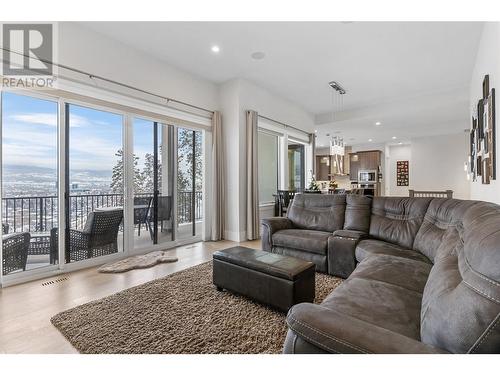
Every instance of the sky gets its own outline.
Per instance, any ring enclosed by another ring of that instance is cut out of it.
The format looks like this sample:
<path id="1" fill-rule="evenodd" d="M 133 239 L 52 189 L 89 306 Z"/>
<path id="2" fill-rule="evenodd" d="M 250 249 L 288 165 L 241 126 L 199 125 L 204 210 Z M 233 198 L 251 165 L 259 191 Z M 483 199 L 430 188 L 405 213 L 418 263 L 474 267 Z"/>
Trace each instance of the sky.
<path id="1" fill-rule="evenodd" d="M 2 98 L 2 114 L 3 162 L 5 166 L 13 166 L 17 165 L 43 167 L 55 169 L 57 165 L 57 103 L 51 101 L 5 92 Z M 115 153 L 122 147 L 123 131 L 122 123 L 123 119 L 121 115 L 70 104 L 70 170 L 86 170 L 111 171 L 117 160 Z M 152 153 L 153 143 L 153 135 L 152 122 L 140 119 L 134 119 L 134 153 L 140 157 L 138 168 L 142 168 L 145 153 Z"/>

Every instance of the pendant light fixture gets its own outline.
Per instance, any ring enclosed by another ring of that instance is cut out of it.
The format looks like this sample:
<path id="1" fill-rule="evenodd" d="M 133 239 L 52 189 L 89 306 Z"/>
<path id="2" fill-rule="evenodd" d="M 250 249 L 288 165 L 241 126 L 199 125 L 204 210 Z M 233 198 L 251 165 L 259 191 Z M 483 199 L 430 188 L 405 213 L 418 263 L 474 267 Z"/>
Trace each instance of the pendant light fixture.
<path id="1" fill-rule="evenodd" d="M 330 138 L 330 155 L 333 160 L 333 167 L 332 174 L 344 174 L 343 167 L 344 164 L 345 146 L 343 138 L 339 136 L 334 136 Z M 336 113 L 343 111 L 343 97 L 346 93 L 346 91 L 337 81 L 332 81 L 328 83 L 332 89 L 332 122 L 336 120 Z"/>

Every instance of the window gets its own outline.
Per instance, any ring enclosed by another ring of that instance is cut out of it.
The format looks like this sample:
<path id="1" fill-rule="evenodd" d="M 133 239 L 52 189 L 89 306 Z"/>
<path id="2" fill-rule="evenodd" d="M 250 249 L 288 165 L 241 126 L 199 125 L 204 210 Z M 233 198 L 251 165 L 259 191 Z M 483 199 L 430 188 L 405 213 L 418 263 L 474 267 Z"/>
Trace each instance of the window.
<path id="1" fill-rule="evenodd" d="M 123 233 L 124 191 L 123 142 L 123 116 L 113 113 L 72 104 L 68 104 L 67 109 L 69 121 L 67 125 L 68 145 L 68 158 L 67 163 L 69 179 L 67 189 L 67 206 L 66 259 L 67 263 L 108 255 L 123 251 L 124 238 Z"/>
<path id="2" fill-rule="evenodd" d="M 68 269 L 77 269 L 86 266 L 91 258 L 102 257 L 102 262 L 132 254 L 136 250 L 176 241 L 192 242 L 202 236 L 204 229 L 204 149 L 206 133 L 195 126 L 190 130 L 177 125 L 136 118 L 134 112 L 108 111 L 108 107 L 87 106 L 85 102 L 71 103 L 63 99 L 36 93 L 30 95 L 2 92 L 0 97 L 1 159 L 1 241 L 3 250 L 0 254 L 0 279 L 21 280 L 34 274 L 41 275 L 59 268 L 65 263 L 71 263 Z"/>
<path id="3" fill-rule="evenodd" d="M 278 179 L 279 175 L 278 162 L 278 154 L 279 150 L 278 143 L 278 136 L 263 131 L 259 131 L 258 136 L 258 167 L 259 189 L 259 196 L 260 204 L 266 204 L 274 202 L 273 194 L 276 194 L 278 187 Z"/>
<path id="4" fill-rule="evenodd" d="M 2 202 L 2 214 L 3 266 L 1 271 L 5 276 L 57 264 L 58 260 L 51 247 L 50 233 L 52 229 L 58 227 L 58 148 L 57 144 L 58 126 L 58 111 L 57 102 L 13 93 L 3 92 L 2 97 L 2 184 L 3 191 Z"/>
<path id="5" fill-rule="evenodd" d="M 202 161 L 203 157 L 202 140 L 202 132 L 191 129 L 183 128 L 178 128 L 177 132 L 177 231 L 179 240 L 195 236 L 201 233 L 201 227 L 203 219 L 203 170 Z"/>

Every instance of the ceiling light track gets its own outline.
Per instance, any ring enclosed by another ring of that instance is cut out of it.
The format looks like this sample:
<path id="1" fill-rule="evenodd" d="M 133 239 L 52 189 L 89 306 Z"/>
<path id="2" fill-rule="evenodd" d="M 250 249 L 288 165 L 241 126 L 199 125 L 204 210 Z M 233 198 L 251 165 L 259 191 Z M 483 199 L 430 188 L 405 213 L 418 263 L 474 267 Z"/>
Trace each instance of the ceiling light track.
<path id="1" fill-rule="evenodd" d="M 332 82 L 329 82 L 330 87 L 331 87 L 335 90 L 340 94 L 342 95 L 346 94 L 346 90 L 338 83 L 334 81 L 330 81 Z"/>

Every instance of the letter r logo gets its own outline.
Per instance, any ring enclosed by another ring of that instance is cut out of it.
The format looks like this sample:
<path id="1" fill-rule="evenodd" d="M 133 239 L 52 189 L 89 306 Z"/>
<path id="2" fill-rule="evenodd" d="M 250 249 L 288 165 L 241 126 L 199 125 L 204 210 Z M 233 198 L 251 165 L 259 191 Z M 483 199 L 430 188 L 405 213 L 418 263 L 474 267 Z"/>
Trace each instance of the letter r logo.
<path id="1" fill-rule="evenodd" d="M 52 75 L 53 71 L 53 67 L 50 63 L 53 59 L 53 29 L 52 24 L 3 24 L 3 45 L 5 49 L 3 52 L 3 74 L 7 76 L 10 75 L 27 76 L 38 75 Z"/>

